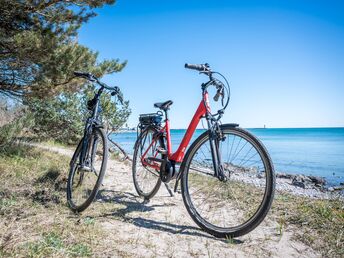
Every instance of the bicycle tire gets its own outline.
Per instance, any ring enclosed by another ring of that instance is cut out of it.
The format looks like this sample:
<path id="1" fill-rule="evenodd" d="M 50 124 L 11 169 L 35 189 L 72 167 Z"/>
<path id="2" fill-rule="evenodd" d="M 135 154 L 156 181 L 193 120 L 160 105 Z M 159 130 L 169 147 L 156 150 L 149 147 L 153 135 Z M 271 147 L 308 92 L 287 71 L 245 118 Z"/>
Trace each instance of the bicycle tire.
<path id="1" fill-rule="evenodd" d="M 77 172 L 76 166 L 78 165 L 81 149 L 84 138 L 82 138 L 74 154 L 70 163 L 70 169 L 67 184 L 67 203 L 70 209 L 74 212 L 81 212 L 85 210 L 92 202 L 95 198 L 98 192 L 100 186 L 103 180 L 105 173 L 107 164 L 108 154 L 107 140 L 103 129 L 95 127 L 92 132 L 91 137 L 95 137 L 95 135 L 99 135 L 101 137 L 103 145 L 102 146 L 103 151 L 102 155 L 102 159 L 100 167 L 100 171 L 98 172 L 97 179 L 88 197 L 80 204 L 73 201 L 73 184 L 74 178 Z M 92 148 L 92 153 L 90 154 L 94 157 L 96 155 L 97 149 Z M 83 173 L 80 177 L 82 177 L 79 181 L 83 181 L 83 177 Z M 79 187 L 80 183 L 79 183 L 74 187 Z M 91 173 L 90 171 L 85 173 Z"/>
<path id="2" fill-rule="evenodd" d="M 152 179 L 154 186 L 150 187 L 148 187 L 152 190 L 145 191 L 138 181 L 137 177 L 138 171 L 138 165 L 142 164 L 138 159 L 140 148 L 142 141 L 144 141 L 146 136 L 148 133 L 157 134 L 158 130 L 153 126 L 149 126 L 143 130 L 138 137 L 138 138 L 135 144 L 134 151 L 132 166 L 132 172 L 133 180 L 136 192 L 138 193 L 138 195 L 143 197 L 147 200 L 153 198 L 158 191 L 161 185 L 160 172 L 161 171 L 156 171 L 158 175 L 157 176 L 156 184 L 154 179 L 153 181 Z M 162 137 L 163 136 L 159 136 L 158 142 L 161 147 L 164 148 L 164 141 Z M 148 170 L 146 166 L 145 168 L 148 172 L 153 174 L 153 171 Z M 142 155 L 142 151 L 141 149 L 141 153 Z"/>
<path id="3" fill-rule="evenodd" d="M 230 226 L 225 226 L 221 227 L 213 224 L 208 221 L 195 206 L 197 199 L 190 196 L 189 181 L 190 166 L 197 151 L 201 148 L 203 144 L 209 141 L 209 133 L 208 131 L 199 136 L 193 143 L 189 149 L 185 157 L 185 163 L 182 176 L 182 185 L 181 189 L 184 203 L 189 214 L 195 223 L 205 231 L 213 236 L 221 238 L 231 238 L 241 236 L 248 233 L 258 226 L 265 218 L 271 206 L 273 200 L 275 184 L 275 178 L 273 165 L 270 157 L 262 142 L 246 130 L 239 128 L 235 128 L 230 125 L 221 125 L 221 129 L 224 135 L 228 134 L 236 135 L 245 139 L 255 148 L 262 160 L 266 174 L 265 177 L 266 187 L 264 191 L 264 195 L 257 209 L 253 215 L 246 215 L 250 218 L 240 225 Z M 251 185 L 244 183 L 240 183 L 234 179 L 229 178 L 228 183 L 229 185 L 229 180 L 232 180 L 232 184 L 241 186 L 245 185 L 246 189 L 252 188 L 252 195 L 254 195 L 254 191 L 259 192 L 263 192 L 255 185 Z M 227 192 L 228 199 L 225 200 L 224 204 L 230 206 L 231 191 L 235 192 L 235 188 L 229 189 L 224 188 Z M 233 221 L 240 220 L 234 217 L 241 213 L 231 214 L 234 218 Z M 224 208 L 222 208 L 219 201 L 219 210 L 223 213 Z M 231 212 L 236 213 L 234 208 L 232 212 L 229 208 L 228 216 Z M 226 162 L 227 166 L 229 167 L 230 162 Z M 217 194 L 211 193 L 208 196 Z M 243 214 L 252 212 L 245 212 L 244 210 Z M 228 149 L 226 153 L 230 153 Z M 192 179 L 190 175 L 190 183 Z M 223 217 L 227 219 L 229 216 Z M 236 205 L 233 200 L 234 205 Z"/>

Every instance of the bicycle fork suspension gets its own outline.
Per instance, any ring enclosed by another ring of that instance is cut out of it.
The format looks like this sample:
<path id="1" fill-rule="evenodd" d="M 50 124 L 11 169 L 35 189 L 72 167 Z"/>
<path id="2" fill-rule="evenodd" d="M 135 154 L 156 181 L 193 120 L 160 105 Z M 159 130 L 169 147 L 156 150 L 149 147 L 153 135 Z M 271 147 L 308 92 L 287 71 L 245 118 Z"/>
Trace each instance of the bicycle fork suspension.
<path id="1" fill-rule="evenodd" d="M 212 158 L 212 159 L 215 175 L 220 181 L 225 181 L 228 179 L 227 178 L 224 174 L 222 159 L 219 147 L 220 141 L 222 140 L 218 132 L 215 131 L 213 127 L 209 127 L 209 141 Z"/>
<path id="2" fill-rule="evenodd" d="M 88 154 L 91 147 L 93 147 L 91 141 L 90 143 L 91 133 L 91 127 L 87 124 L 86 123 L 85 130 L 85 131 L 83 139 L 81 152 L 79 160 L 79 164 L 81 168 L 88 168 L 86 163 Z"/>

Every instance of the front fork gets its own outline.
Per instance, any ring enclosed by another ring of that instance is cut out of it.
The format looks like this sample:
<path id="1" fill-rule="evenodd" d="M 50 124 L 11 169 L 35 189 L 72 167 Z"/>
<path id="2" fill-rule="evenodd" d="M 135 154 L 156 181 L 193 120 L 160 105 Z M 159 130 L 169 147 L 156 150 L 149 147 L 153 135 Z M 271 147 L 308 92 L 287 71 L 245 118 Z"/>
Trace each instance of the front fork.
<path id="1" fill-rule="evenodd" d="M 90 165 L 91 164 L 86 164 L 88 160 L 89 156 L 90 150 L 94 150 L 92 152 L 91 160 L 90 161 L 92 165 L 93 163 L 93 162 L 95 154 L 95 148 L 98 142 L 98 139 L 92 138 L 93 125 L 91 121 L 87 121 L 84 132 L 84 134 L 82 146 L 81 153 L 79 161 L 80 167 L 85 167 Z"/>
<path id="2" fill-rule="evenodd" d="M 220 142 L 224 140 L 224 137 L 218 123 L 208 120 L 209 136 L 209 141 L 212 158 L 215 175 L 220 181 L 227 181 L 228 178 L 225 176 L 223 166 L 222 158 L 221 153 L 219 148 Z"/>

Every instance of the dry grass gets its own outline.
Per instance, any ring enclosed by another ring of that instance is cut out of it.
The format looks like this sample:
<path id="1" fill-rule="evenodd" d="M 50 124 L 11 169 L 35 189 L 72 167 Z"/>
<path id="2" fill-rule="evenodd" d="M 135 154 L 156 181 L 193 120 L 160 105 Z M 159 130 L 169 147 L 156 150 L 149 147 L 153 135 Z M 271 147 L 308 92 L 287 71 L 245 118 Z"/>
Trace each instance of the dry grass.
<path id="1" fill-rule="evenodd" d="M 60 257 L 89 256 L 100 254 L 104 246 L 97 244 L 105 236 L 97 221 L 84 216 L 78 216 L 71 213 L 65 205 L 65 187 L 69 158 L 52 153 L 31 148 L 16 146 L 12 149 L 7 149 L 6 155 L 0 153 L 0 178 L 1 182 L 0 189 L 0 257 L 16 256 L 21 257 L 47 257 L 56 256 Z"/>
<path id="2" fill-rule="evenodd" d="M 275 198 L 271 212 L 272 214 L 272 218 L 277 221 L 279 225 L 278 232 L 281 235 L 286 228 L 292 228 L 294 232 L 294 237 L 319 252 L 325 257 L 344 257 L 344 204 L 343 200 L 328 200 L 312 199 L 304 197 L 298 197 L 288 194 L 277 194 Z"/>

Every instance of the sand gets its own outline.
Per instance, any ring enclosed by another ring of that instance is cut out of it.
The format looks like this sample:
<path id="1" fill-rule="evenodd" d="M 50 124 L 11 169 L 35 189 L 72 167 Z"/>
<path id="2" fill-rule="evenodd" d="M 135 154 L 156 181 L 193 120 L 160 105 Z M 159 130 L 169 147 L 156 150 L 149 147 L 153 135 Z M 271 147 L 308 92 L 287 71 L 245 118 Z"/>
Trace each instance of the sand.
<path id="1" fill-rule="evenodd" d="M 130 162 L 121 162 L 109 159 L 106 174 L 97 201 L 113 205 L 114 209 L 111 213 L 107 213 L 97 218 L 102 228 L 106 232 L 103 244 L 110 246 L 104 249 L 103 255 L 107 257 L 117 256 L 132 257 L 320 257 L 320 254 L 293 237 L 297 230 L 289 227 L 280 234 L 278 222 L 273 220 L 268 214 L 265 220 L 251 233 L 233 240 L 217 239 L 201 230 L 192 220 L 184 206 L 181 194 L 177 193 L 172 198 L 163 184 L 155 197 L 148 203 L 144 203 L 135 191 L 132 179 Z M 71 156 L 73 151 L 57 147 L 42 147 L 48 150 Z"/>

